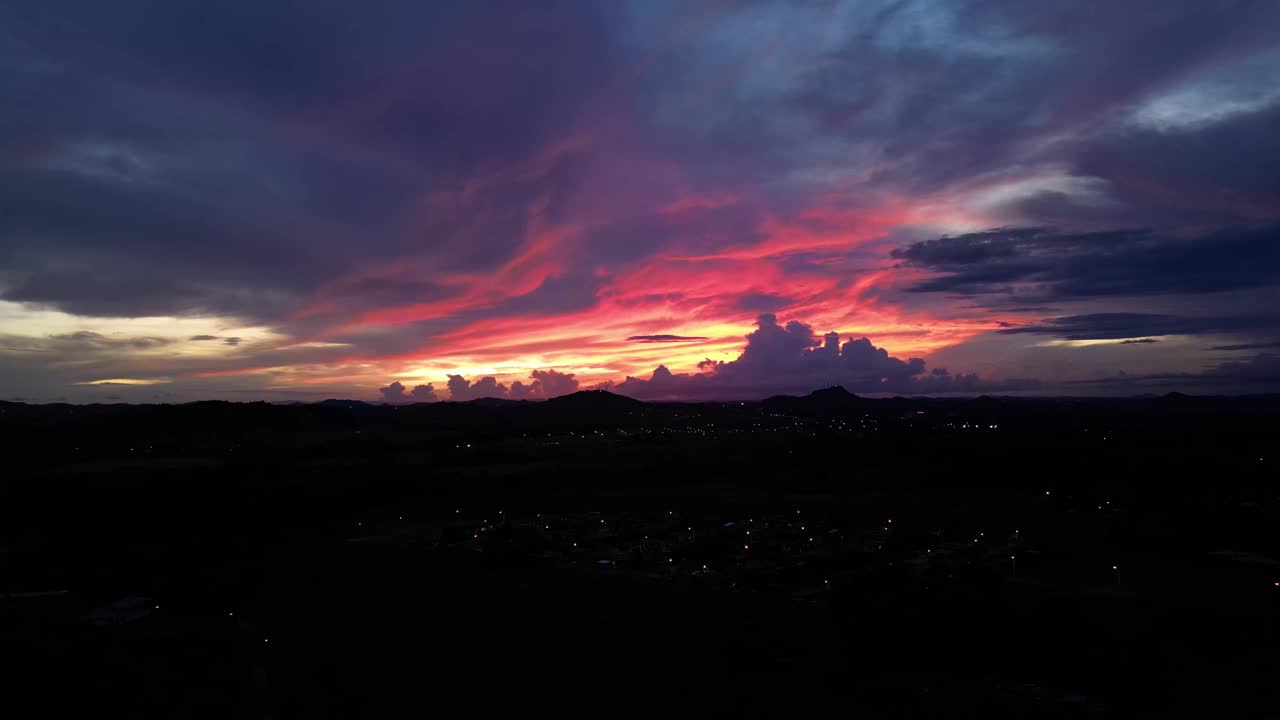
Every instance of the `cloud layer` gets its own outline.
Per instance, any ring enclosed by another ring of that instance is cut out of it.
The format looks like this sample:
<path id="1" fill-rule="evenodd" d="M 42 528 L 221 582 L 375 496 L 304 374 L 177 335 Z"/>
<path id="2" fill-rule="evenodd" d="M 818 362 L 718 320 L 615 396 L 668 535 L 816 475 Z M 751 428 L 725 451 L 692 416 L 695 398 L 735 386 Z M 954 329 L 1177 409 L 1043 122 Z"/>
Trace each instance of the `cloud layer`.
<path id="1" fill-rule="evenodd" d="M 749 395 L 841 377 L 860 389 L 877 382 L 899 391 L 1025 378 L 1024 359 L 1061 353 L 1035 367 L 1043 388 L 1062 388 L 1081 348 L 1044 342 L 1153 339 L 1095 367 L 1101 374 L 1202 373 L 1206 347 L 1237 347 L 1223 362 L 1259 361 L 1280 330 L 1267 315 L 1280 294 L 1276 234 L 1280 224 L 1280 98 L 1273 69 L 1280 64 L 1280 4 L 1260 2 L 1145 2 L 869 0 L 715 2 L 554 0 L 532 4 L 382 2 L 370 7 L 332 0 L 275 6 L 160 0 L 115 4 L 14 0 L 0 10 L 0 396 L 94 400 L 99 379 L 164 383 L 174 398 L 384 396 L 397 403 L 423 385 L 449 396 L 541 397 L 599 383 L 698 383 Z M 917 362 L 942 353 L 957 374 L 934 375 Z M 804 328 L 841 328 L 835 350 L 809 336 Z M 743 343 L 758 316 L 793 318 L 787 325 L 762 325 Z"/>

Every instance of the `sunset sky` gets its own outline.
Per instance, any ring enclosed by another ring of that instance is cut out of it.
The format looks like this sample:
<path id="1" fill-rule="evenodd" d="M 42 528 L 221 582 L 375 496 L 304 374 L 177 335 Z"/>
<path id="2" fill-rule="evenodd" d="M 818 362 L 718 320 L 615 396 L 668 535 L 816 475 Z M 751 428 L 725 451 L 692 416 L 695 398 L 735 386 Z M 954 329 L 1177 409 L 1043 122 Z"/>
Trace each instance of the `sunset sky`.
<path id="1" fill-rule="evenodd" d="M 0 400 L 171 403 L 194 400 L 449 400 L 491 395 L 536 399 L 599 385 L 645 399 L 749 399 L 839 384 L 863 394 L 1033 394 L 1248 393 L 1280 390 L 1280 2 L 745 0 L 199 2 L 188 0 L 0 1 Z"/>

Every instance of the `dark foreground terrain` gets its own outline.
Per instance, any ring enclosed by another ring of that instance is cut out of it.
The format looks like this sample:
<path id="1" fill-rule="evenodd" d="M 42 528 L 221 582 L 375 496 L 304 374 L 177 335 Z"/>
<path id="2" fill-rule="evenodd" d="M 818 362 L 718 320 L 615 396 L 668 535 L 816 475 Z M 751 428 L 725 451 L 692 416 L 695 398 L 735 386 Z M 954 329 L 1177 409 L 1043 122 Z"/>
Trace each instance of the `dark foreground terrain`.
<path id="1" fill-rule="evenodd" d="M 652 405 L 602 393 L 582 393 L 542 403 L 487 401 L 394 407 L 339 401 L 308 405 L 200 403 L 174 406 L 0 405 L 7 468 L 0 486 L 0 675 L 10 709 L 32 699 L 42 718 L 86 710 L 105 717 L 396 717 L 450 712 L 484 717 L 511 710 L 538 717 L 631 715 L 792 716 L 821 708 L 861 717 L 1276 717 L 1280 710 L 1280 486 L 1276 474 L 1280 399 L 1165 397 L 1124 400 L 866 400 L 836 390 L 747 404 Z"/>

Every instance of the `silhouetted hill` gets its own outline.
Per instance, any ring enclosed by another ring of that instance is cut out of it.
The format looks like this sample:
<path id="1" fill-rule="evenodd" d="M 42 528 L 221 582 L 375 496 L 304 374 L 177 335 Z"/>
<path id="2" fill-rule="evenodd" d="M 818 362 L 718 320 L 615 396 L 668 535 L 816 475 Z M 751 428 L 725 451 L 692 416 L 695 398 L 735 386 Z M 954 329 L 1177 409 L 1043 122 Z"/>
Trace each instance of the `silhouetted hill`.
<path id="1" fill-rule="evenodd" d="M 602 390 L 584 390 L 567 395 L 551 398 L 544 403 L 547 408 L 559 412 L 574 412 L 578 413 L 589 412 L 597 413 L 624 412 L 632 411 L 644 406 L 644 402 L 632 398 Z"/>
<path id="2" fill-rule="evenodd" d="M 470 405 L 480 407 L 499 408 L 522 405 L 528 402 L 524 400 L 514 400 L 505 398 L 489 397 L 484 397 L 464 402 Z"/>
<path id="3" fill-rule="evenodd" d="M 807 395 L 798 397 L 782 395 L 770 397 L 761 403 L 762 408 L 768 413 L 796 414 L 801 415 L 807 414 L 841 412 L 866 406 L 869 401 L 849 392 L 840 385 L 813 391 Z"/>
<path id="4" fill-rule="evenodd" d="M 1000 399 L 986 395 L 982 395 L 967 402 L 966 409 L 978 411 L 994 411 L 1000 409 L 1005 403 Z"/>
<path id="5" fill-rule="evenodd" d="M 365 411 L 377 409 L 379 406 L 359 400 L 331 399 L 326 399 L 313 404 L 320 407 Z"/>

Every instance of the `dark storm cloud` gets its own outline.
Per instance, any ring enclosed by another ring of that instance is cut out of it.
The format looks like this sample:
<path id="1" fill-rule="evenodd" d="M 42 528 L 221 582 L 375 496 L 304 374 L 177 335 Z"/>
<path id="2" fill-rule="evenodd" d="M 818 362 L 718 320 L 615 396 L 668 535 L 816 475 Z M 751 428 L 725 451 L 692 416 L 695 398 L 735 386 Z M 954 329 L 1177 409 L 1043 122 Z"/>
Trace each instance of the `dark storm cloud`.
<path id="1" fill-rule="evenodd" d="M 908 265 L 940 273 L 911 287 L 914 292 L 941 292 L 971 294 L 1012 294 L 1056 300 L 1163 293 L 1208 293 L 1280 285 L 1280 225 L 1228 229 L 1187 237 L 1171 236 L 1147 230 L 1123 230 L 1088 233 L 1062 233 L 1040 228 L 1002 229 L 919 242 L 892 251 L 892 256 Z"/>
<path id="2" fill-rule="evenodd" d="M 220 339 L 218 336 L 208 335 L 196 335 L 188 338 L 189 341 L 212 341 Z"/>
<path id="3" fill-rule="evenodd" d="M 705 341 L 709 338 L 698 336 L 685 336 L 665 334 L 659 334 L 655 335 L 642 335 L 630 336 L 626 339 L 631 342 L 650 343 L 689 342 Z"/>
<path id="4" fill-rule="evenodd" d="M 1124 340 L 1121 344 L 1152 344 L 1160 342 L 1153 338 L 1139 338 L 1137 339 L 1128 339 Z"/>
<path id="5" fill-rule="evenodd" d="M 1094 313 L 1089 314 L 1049 318 L 1038 324 L 998 330 L 1000 334 L 1032 334 L 1053 335 L 1065 340 L 1090 340 L 1135 338 L 1153 335 L 1231 334 L 1280 328 L 1280 314 L 1257 314 L 1233 316 L 1188 316 L 1133 313 Z"/>

